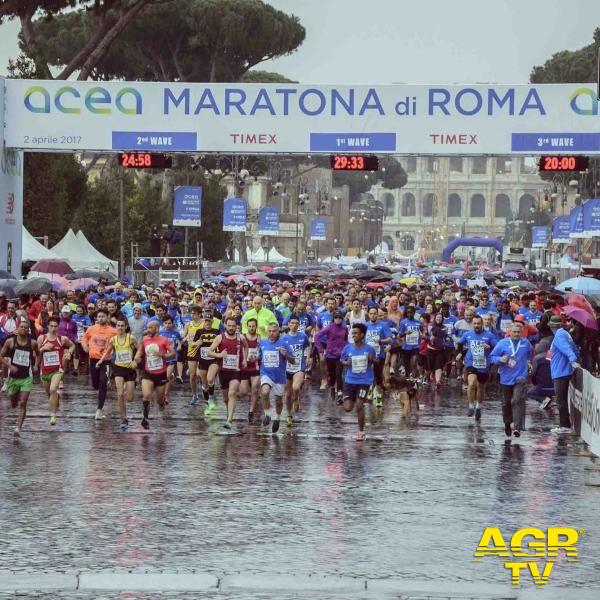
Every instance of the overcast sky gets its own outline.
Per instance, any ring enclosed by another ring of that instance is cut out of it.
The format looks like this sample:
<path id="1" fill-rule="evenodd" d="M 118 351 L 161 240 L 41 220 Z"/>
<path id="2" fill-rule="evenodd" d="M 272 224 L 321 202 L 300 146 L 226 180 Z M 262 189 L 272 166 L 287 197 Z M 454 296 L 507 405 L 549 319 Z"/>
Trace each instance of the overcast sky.
<path id="1" fill-rule="evenodd" d="M 594 28 L 600 26 L 600 0 L 446 0 L 267 0 L 281 10 L 296 14 L 307 31 L 305 43 L 293 55 L 265 63 L 260 68 L 277 71 L 290 78 L 305 83 L 445 83 L 474 82 L 527 83 L 531 67 L 542 63 L 555 52 L 565 49 L 576 49 L 591 42 Z M 5 74 L 8 58 L 17 55 L 17 36 L 19 28 L 15 22 L 0 26 L 0 73 Z"/>

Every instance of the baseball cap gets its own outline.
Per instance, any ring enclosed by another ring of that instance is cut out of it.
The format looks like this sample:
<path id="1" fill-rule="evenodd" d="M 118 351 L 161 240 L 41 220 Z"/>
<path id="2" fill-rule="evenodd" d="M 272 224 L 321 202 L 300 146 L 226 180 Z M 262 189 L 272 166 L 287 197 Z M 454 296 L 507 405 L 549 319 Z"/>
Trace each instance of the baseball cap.
<path id="1" fill-rule="evenodd" d="M 133 307 L 134 311 L 136 309 L 142 310 L 142 305 L 139 303 L 134 303 Z"/>
<path id="2" fill-rule="evenodd" d="M 549 318 L 548 325 L 551 328 L 558 328 L 562 327 L 562 321 L 559 316 L 555 315 Z"/>
<path id="3" fill-rule="evenodd" d="M 66 306 L 63 306 L 61 310 L 61 314 L 71 314 L 71 310 L 70 307 Z"/>

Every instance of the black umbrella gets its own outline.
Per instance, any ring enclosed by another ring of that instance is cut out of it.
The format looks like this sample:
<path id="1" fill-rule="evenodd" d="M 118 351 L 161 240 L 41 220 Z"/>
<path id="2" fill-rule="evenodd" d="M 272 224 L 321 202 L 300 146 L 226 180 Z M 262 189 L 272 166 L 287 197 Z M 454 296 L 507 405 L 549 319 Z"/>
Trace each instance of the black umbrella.
<path id="1" fill-rule="evenodd" d="M 42 277 L 34 277 L 17 283 L 15 287 L 15 291 L 18 295 L 25 294 L 37 294 L 46 293 L 52 290 L 52 284 L 50 280 Z"/>
<path id="2" fill-rule="evenodd" d="M 8 279 L 9 280 L 16 280 L 17 278 L 9 272 L 5 270 L 1 270 L 0 268 L 0 280 Z"/>
<path id="3" fill-rule="evenodd" d="M 285 281 L 290 281 L 290 282 L 294 281 L 294 277 L 288 273 L 276 272 L 272 272 L 272 271 L 267 274 L 267 278 L 272 280 Z"/>
<path id="4" fill-rule="evenodd" d="M 17 297 L 15 290 L 15 286 L 17 283 L 17 281 L 13 279 L 6 279 L 2 278 L 4 279 L 0 279 L 0 293 L 3 293 L 7 298 L 12 299 Z"/>
<path id="5" fill-rule="evenodd" d="M 102 280 L 109 284 L 114 284 L 119 280 L 117 276 L 112 273 L 108 271 L 99 270 L 95 269 L 87 269 L 83 268 L 85 269 L 80 269 L 66 276 L 66 279 L 71 280 L 79 279 L 84 278 L 89 278 L 97 280 Z"/>

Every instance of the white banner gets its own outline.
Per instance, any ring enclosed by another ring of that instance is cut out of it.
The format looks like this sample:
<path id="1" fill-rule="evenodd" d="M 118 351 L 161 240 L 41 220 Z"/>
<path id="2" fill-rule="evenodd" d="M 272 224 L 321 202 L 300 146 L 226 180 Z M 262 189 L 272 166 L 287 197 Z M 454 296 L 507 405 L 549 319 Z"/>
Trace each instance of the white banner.
<path id="1" fill-rule="evenodd" d="M 420 85 L 351 86 L 275 84 L 236 84 L 49 81 L 6 80 L 6 145 L 26 149 L 121 151 L 130 150 L 186 152 L 315 153 L 483 154 L 600 153 L 597 90 L 591 84 L 426 86 Z"/>
<path id="2" fill-rule="evenodd" d="M 573 427 L 578 435 L 588 444 L 591 452 L 600 457 L 600 380 L 584 369 L 579 369 L 569 387 L 569 401 L 572 423 Z"/>
<path id="3" fill-rule="evenodd" d="M 4 151 L 0 150 L 0 269 L 9 271 L 17 278 L 21 278 L 23 211 L 23 152 L 5 149 Z"/>

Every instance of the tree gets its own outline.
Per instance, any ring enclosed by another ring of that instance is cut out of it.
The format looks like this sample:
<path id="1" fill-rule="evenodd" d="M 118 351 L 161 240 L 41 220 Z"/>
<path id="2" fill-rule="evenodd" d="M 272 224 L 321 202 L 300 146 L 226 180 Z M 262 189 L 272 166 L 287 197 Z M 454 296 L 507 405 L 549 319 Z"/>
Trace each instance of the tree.
<path id="1" fill-rule="evenodd" d="M 298 83 L 297 81 L 291 80 L 278 73 L 259 70 L 248 70 L 241 78 L 241 82 L 246 83 Z"/>
<path id="2" fill-rule="evenodd" d="M 186 81 L 191 82 L 239 81 L 250 68 L 266 60 L 294 52 L 304 40 L 305 32 L 297 17 L 288 15 L 259 0 L 178 0 L 176 11 L 168 0 L 150 2 L 146 0 L 129 1 L 120 11 L 114 10 L 104 13 L 88 10 L 66 12 L 52 19 L 39 19 L 32 23 L 32 35 L 41 53 L 49 65 L 66 73 L 74 71 L 73 65 L 81 63 L 76 59 L 98 33 L 110 26 L 117 31 L 104 51 L 89 56 L 80 73 L 98 80 Z M 33 57 L 24 29 L 20 37 L 22 50 Z M 124 25 L 123 10 L 132 11 L 136 6 L 139 10 Z M 97 32 L 91 38 L 90 32 Z"/>

